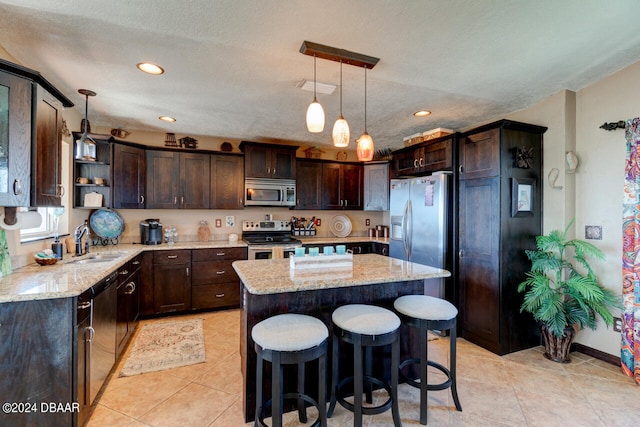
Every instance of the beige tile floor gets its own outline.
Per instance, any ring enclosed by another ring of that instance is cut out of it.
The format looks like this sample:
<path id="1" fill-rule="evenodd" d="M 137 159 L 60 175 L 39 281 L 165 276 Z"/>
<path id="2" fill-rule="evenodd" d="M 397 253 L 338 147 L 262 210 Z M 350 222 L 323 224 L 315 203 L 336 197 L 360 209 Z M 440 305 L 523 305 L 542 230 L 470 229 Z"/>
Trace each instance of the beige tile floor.
<path id="1" fill-rule="evenodd" d="M 456 412 L 449 391 L 429 392 L 429 426 L 631 426 L 640 424 L 640 387 L 621 373 L 617 367 L 578 353 L 572 353 L 572 363 L 565 365 L 547 361 L 539 347 L 500 357 L 464 340 L 458 339 L 458 388 L 463 412 Z M 242 415 L 240 356 L 238 352 L 239 334 L 239 310 L 188 315 L 204 319 L 206 363 L 129 377 L 117 377 L 126 357 L 126 353 L 114 371 L 88 423 L 90 427 L 115 426 L 184 426 L 233 427 L 244 426 Z M 418 390 L 402 384 L 399 389 L 401 418 L 404 426 L 419 425 L 418 407 L 419 403 Z M 445 364 L 448 359 L 448 339 L 441 338 L 430 342 L 430 358 Z M 328 426 L 352 426 L 352 414 L 338 405 Z M 390 412 L 374 416 L 365 416 L 365 425 L 371 427 L 392 425 Z M 285 426 L 299 426 L 294 412 L 285 416 Z M 167 319 L 157 319 L 142 322 L 161 322 Z"/>

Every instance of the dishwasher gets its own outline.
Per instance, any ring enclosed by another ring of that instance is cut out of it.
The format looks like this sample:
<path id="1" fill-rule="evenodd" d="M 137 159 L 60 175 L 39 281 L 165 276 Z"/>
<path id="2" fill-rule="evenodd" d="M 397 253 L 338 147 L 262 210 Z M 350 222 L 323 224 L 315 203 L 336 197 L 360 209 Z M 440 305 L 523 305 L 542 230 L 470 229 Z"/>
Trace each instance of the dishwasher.
<path id="1" fill-rule="evenodd" d="M 115 363 L 116 343 L 116 325 L 117 295 L 116 291 L 117 273 L 114 272 L 81 294 L 77 300 L 77 379 L 76 398 L 79 405 L 79 410 L 77 416 L 77 425 L 84 425 L 87 419 L 91 405 Z"/>

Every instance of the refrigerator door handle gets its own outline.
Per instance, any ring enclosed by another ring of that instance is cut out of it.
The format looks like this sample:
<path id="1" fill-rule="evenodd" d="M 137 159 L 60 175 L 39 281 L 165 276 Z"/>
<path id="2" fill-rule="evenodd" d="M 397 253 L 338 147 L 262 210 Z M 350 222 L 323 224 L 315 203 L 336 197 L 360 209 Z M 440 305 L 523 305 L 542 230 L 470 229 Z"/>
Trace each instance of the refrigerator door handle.
<path id="1" fill-rule="evenodd" d="M 407 226 L 408 231 L 407 236 L 407 260 L 410 261 L 412 254 L 412 247 L 413 227 L 412 206 L 412 202 L 410 199 L 407 203 L 407 213 L 406 211 L 408 225 Z"/>
<path id="2" fill-rule="evenodd" d="M 406 201 L 403 209 L 402 224 L 402 239 L 403 247 L 405 254 L 405 258 L 406 256 L 408 260 L 408 220 L 409 222 L 408 213 L 408 209 L 409 201 Z"/>

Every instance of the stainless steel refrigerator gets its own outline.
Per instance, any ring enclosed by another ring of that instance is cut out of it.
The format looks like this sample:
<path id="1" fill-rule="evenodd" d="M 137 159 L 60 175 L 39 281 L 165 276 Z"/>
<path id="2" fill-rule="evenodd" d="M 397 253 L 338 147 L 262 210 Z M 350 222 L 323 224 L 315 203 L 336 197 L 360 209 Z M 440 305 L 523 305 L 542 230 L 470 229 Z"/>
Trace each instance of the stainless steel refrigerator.
<path id="1" fill-rule="evenodd" d="M 389 253 L 391 257 L 440 268 L 451 270 L 453 257 L 451 255 L 453 236 L 450 206 L 452 200 L 451 189 L 451 172 L 436 172 L 429 176 L 407 179 L 393 179 L 390 183 L 390 236 Z M 446 279 L 431 279 L 425 281 L 425 294 L 442 298 L 449 296 L 452 291 L 446 292 L 445 287 L 450 281 Z"/>

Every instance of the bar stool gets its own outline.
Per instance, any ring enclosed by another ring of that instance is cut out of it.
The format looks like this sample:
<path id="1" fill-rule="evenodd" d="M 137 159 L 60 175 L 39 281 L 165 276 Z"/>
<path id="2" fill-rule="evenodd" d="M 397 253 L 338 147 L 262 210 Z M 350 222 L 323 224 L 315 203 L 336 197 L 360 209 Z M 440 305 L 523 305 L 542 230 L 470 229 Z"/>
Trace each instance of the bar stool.
<path id="1" fill-rule="evenodd" d="M 256 384 L 256 406 L 254 426 L 266 426 L 264 419 L 264 411 L 272 406 L 272 427 L 282 427 L 282 412 L 284 399 L 297 399 L 298 414 L 300 422 L 307 423 L 305 402 L 309 403 L 318 409 L 318 417 L 311 427 L 326 426 L 326 357 L 328 345 L 328 330 L 324 323 L 318 319 L 305 315 L 288 313 L 274 316 L 261 321 L 253 327 L 251 334 L 257 355 Z M 305 363 L 318 359 L 318 402 L 304 393 Z M 297 374 L 297 393 L 283 393 L 283 365 L 297 364 L 298 368 Z M 272 362 L 272 382 L 271 399 L 263 403 L 263 360 Z"/>
<path id="2" fill-rule="evenodd" d="M 456 378 L 456 319 L 458 311 L 455 306 L 443 299 L 422 295 L 407 295 L 397 298 L 394 302 L 394 308 L 400 313 L 403 320 L 407 325 L 420 329 L 420 358 L 413 358 L 403 361 L 400 366 L 401 371 L 408 364 L 420 363 L 420 382 L 405 377 L 406 382 L 410 385 L 420 389 L 420 424 L 427 425 L 427 390 L 442 390 L 450 388 L 456 409 L 462 411 L 457 393 Z M 427 344 L 428 340 L 427 334 L 430 329 L 442 331 L 450 331 L 450 354 L 449 369 L 436 362 L 428 360 Z M 427 377 L 427 366 L 431 366 L 446 374 L 447 380 L 439 384 L 428 384 Z"/>
<path id="3" fill-rule="evenodd" d="M 332 372 L 332 382 L 330 404 L 328 412 L 328 418 L 332 415 L 337 402 L 350 411 L 354 412 L 354 426 L 362 426 L 362 414 L 369 415 L 379 414 L 391 408 L 395 427 L 401 427 L 398 405 L 397 390 L 399 373 L 400 353 L 400 318 L 390 310 L 372 305 L 352 304 L 339 307 L 332 314 L 333 329 Z M 381 380 L 372 376 L 371 369 L 372 347 L 383 346 L 392 345 L 391 378 L 391 384 L 386 384 Z M 353 377 L 347 377 L 338 383 L 339 375 L 339 340 L 344 341 L 353 345 L 354 351 L 353 368 L 354 372 Z M 366 385 L 367 402 L 372 403 L 371 390 L 374 385 L 386 389 L 390 399 L 380 405 L 363 407 L 363 394 Z M 353 405 L 346 401 L 341 393 L 341 388 L 353 381 L 354 397 Z M 363 348 L 365 352 L 365 367 L 363 370 Z"/>

